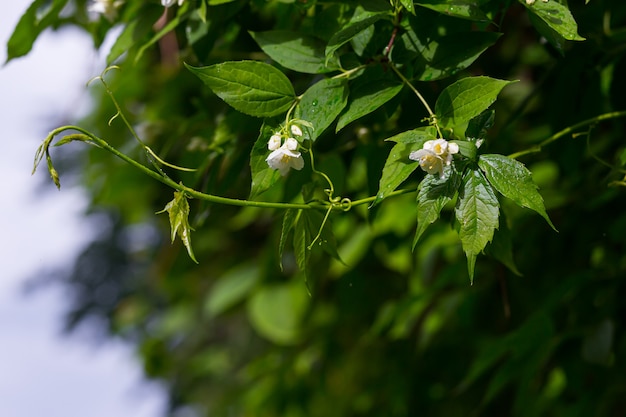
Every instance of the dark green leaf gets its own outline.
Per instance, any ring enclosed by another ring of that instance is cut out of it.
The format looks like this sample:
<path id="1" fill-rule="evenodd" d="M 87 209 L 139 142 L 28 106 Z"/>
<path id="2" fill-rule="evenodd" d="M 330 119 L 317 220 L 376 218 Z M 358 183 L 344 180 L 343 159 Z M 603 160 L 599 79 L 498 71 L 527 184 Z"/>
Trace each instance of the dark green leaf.
<path id="1" fill-rule="evenodd" d="M 456 219 L 459 227 L 458 233 L 468 260 L 468 268 L 471 282 L 473 282 L 475 260 L 477 256 L 493 238 L 494 231 L 498 227 L 499 203 L 492 187 L 484 176 L 481 171 L 469 169 L 463 177 L 462 185 L 459 191 L 459 196 L 455 210 Z"/>
<path id="2" fill-rule="evenodd" d="M 477 116 L 473 117 L 469 122 L 467 128 L 465 132 L 465 137 L 469 139 L 482 139 L 486 138 L 487 133 L 489 129 L 493 126 L 495 118 L 495 110 L 485 110 Z"/>
<path id="3" fill-rule="evenodd" d="M 199 263 L 195 258 L 192 248 L 190 236 L 192 228 L 190 227 L 188 219 L 190 208 L 185 193 L 180 191 L 174 191 L 174 199 L 167 204 L 164 209 L 158 212 L 159 213 L 168 212 L 171 229 L 171 237 L 172 243 L 175 239 L 176 235 L 178 235 L 185 246 L 190 257 L 194 262 Z"/>
<path id="4" fill-rule="evenodd" d="M 325 58 L 325 43 L 315 37 L 301 34 L 297 32 L 283 31 L 268 31 L 266 32 L 250 32 L 250 34 L 259 45 L 263 51 L 282 66 L 299 72 L 315 74 L 333 71 L 338 68 L 338 63 L 333 59 L 327 62 Z"/>
<path id="5" fill-rule="evenodd" d="M 453 169 L 450 175 L 442 178 L 437 175 L 426 175 L 420 184 L 417 200 L 417 227 L 413 245 L 414 248 L 427 227 L 438 219 L 441 211 L 445 205 L 453 199 L 456 194 L 459 187 L 461 178 L 457 171 Z"/>
<path id="6" fill-rule="evenodd" d="M 280 238 L 278 252 L 279 261 L 279 265 L 282 272 L 283 267 L 282 262 L 283 253 L 287 242 L 287 238 L 292 229 L 293 229 L 298 217 L 300 214 L 300 210 L 292 209 L 286 209 L 283 219 Z"/>
<path id="7" fill-rule="evenodd" d="M 478 6 L 476 1 L 472 0 L 430 0 L 426 1 L 422 0 L 416 3 L 416 4 L 443 14 L 460 18 L 478 21 L 489 22 L 489 18 L 485 14 Z"/>
<path id="8" fill-rule="evenodd" d="M 341 116 L 338 121 L 336 129 L 337 132 L 351 122 L 360 118 L 374 111 L 397 95 L 401 90 L 403 86 L 401 83 L 389 80 L 377 80 L 377 82 L 367 82 L 361 83 L 351 92 L 349 101 L 346 110 Z"/>
<path id="9" fill-rule="evenodd" d="M 438 37 L 425 45 L 419 50 L 420 54 L 416 63 L 416 73 L 418 79 L 424 81 L 430 81 L 451 76 L 468 67 L 488 48 L 494 44 L 499 38 L 500 34 L 493 32 L 462 32 Z M 423 69 L 419 68 L 423 65 Z"/>
<path id="10" fill-rule="evenodd" d="M 537 186 L 532 179 L 531 172 L 520 162 L 502 155 L 496 154 L 486 154 L 480 156 L 478 162 L 479 166 L 484 172 L 487 178 L 496 190 L 522 207 L 530 208 L 542 216 L 552 228 L 556 230 L 547 213 L 544 206 L 543 199 L 537 190 Z"/>
<path id="11" fill-rule="evenodd" d="M 279 70 L 266 63 L 254 61 L 241 61 L 235 62 L 231 61 L 204 67 L 193 67 L 186 64 L 187 68 L 205 83 L 217 95 L 227 103 L 237 110 L 249 115 L 257 117 L 271 117 L 286 112 L 295 100 L 295 93 L 289 79 Z"/>
<path id="12" fill-rule="evenodd" d="M 506 222 L 503 218 L 501 218 L 498 230 L 494 234 L 493 241 L 485 248 L 485 253 L 493 257 L 502 263 L 510 270 L 518 276 L 522 276 L 515 263 L 513 255 L 513 248 L 510 230 Z"/>
<path id="13" fill-rule="evenodd" d="M 443 90 L 436 102 L 435 107 L 435 112 L 438 120 L 441 126 L 447 128 L 452 128 L 466 123 L 473 118 L 479 115 L 493 103 L 502 89 L 511 82 L 482 76 L 480 77 L 470 77 L 462 79 L 452 84 Z"/>
<path id="14" fill-rule="evenodd" d="M 359 33 L 380 20 L 387 17 L 389 13 L 382 13 L 382 12 L 363 18 L 365 19 L 350 22 L 348 25 L 338 32 L 330 39 L 328 44 L 325 49 L 326 61 L 327 63 L 334 59 L 335 52 Z"/>
<path id="15" fill-rule="evenodd" d="M 302 96 L 296 108 L 295 113 L 296 118 L 304 120 L 310 123 L 312 127 L 303 126 L 304 137 L 314 142 L 337 117 L 345 107 L 347 102 L 348 92 L 347 81 L 343 79 L 326 78 L 316 83 L 307 90 Z"/>

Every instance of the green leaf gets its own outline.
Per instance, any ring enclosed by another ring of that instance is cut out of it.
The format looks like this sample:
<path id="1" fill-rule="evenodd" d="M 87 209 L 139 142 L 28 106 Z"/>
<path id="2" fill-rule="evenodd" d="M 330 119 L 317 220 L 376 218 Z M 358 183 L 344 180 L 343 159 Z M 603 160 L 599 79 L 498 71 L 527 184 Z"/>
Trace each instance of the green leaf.
<path id="1" fill-rule="evenodd" d="M 363 81 L 361 76 L 359 82 L 351 92 L 349 102 L 345 112 L 340 117 L 337 124 L 336 131 L 337 132 L 350 123 L 374 111 L 397 95 L 402 90 L 403 84 L 393 80 L 384 79 L 375 81 L 371 80 Z"/>
<path id="2" fill-rule="evenodd" d="M 303 274 L 308 284 L 310 252 L 308 246 L 312 239 L 310 233 L 306 220 L 304 217 L 302 212 L 300 212 L 295 221 L 293 243 L 294 253 L 298 267 Z"/>
<path id="3" fill-rule="evenodd" d="M 152 26 L 153 22 L 160 16 L 154 13 L 157 9 L 149 9 L 149 12 L 142 12 L 137 19 L 133 20 L 126 25 L 124 27 L 111 48 L 107 56 L 106 60 L 108 64 L 111 64 L 124 53 L 126 53 L 147 37 L 153 31 Z"/>
<path id="4" fill-rule="evenodd" d="M 291 209 L 287 209 L 284 215 L 282 225 L 278 251 L 279 265 L 282 272 L 283 266 L 282 261 L 283 253 L 287 242 L 287 238 L 289 234 L 294 227 L 299 215 L 300 215 L 301 210 Z"/>
<path id="5" fill-rule="evenodd" d="M 167 204 L 163 210 L 156 213 L 168 212 L 171 229 L 171 239 L 173 243 L 177 234 L 185 246 L 190 257 L 195 263 L 198 263 L 194 256 L 191 244 L 190 234 L 192 229 L 189 224 L 188 219 L 190 208 L 185 193 L 180 191 L 174 191 L 174 199 Z"/>
<path id="6" fill-rule="evenodd" d="M 42 31 L 58 22 L 59 23 L 59 14 L 68 2 L 68 0 L 35 0 L 21 17 L 7 43 L 7 62 L 15 58 L 26 55 L 31 50 L 34 43 Z"/>
<path id="7" fill-rule="evenodd" d="M 326 61 L 327 64 L 333 59 L 335 52 L 359 33 L 375 23 L 376 22 L 384 18 L 388 17 L 388 13 L 379 12 L 372 15 L 369 15 L 361 20 L 351 21 L 348 25 L 331 37 L 328 44 L 325 49 Z"/>
<path id="8" fill-rule="evenodd" d="M 498 200 L 493 189 L 481 171 L 468 169 L 463 178 L 455 211 L 455 213 L 459 228 L 458 233 L 468 260 L 468 269 L 471 281 L 473 284 L 474 268 L 477 255 L 481 253 L 487 244 L 492 240 L 495 230 L 498 226 L 499 206 Z"/>
<path id="9" fill-rule="evenodd" d="M 415 14 L 414 4 L 413 0 L 400 0 L 400 2 L 405 9 L 412 14 Z"/>
<path id="10" fill-rule="evenodd" d="M 267 285 L 255 292 L 248 302 L 248 313 L 251 324 L 259 334 L 272 342 L 281 345 L 292 345 L 297 343 L 301 340 L 303 327 L 302 322 L 309 305 L 310 299 L 304 286 L 300 281 L 294 281 L 286 283 Z"/>
<path id="11" fill-rule="evenodd" d="M 452 169 L 450 175 L 442 178 L 437 175 L 426 175 L 420 184 L 417 200 L 417 227 L 415 237 L 413 243 L 413 248 L 415 248 L 420 238 L 427 228 L 440 217 L 440 213 L 444 206 L 453 199 L 456 194 L 461 182 L 461 177 L 456 170 Z"/>
<path id="12" fill-rule="evenodd" d="M 295 117 L 310 123 L 313 127 L 302 126 L 304 135 L 304 138 L 315 141 L 323 132 L 337 117 L 346 106 L 348 93 L 347 81 L 343 79 L 326 78 L 316 83 L 307 90 L 302 96 L 295 110 Z"/>
<path id="13" fill-rule="evenodd" d="M 487 49 L 497 41 L 501 35 L 494 32 L 468 32 L 454 33 L 447 35 L 439 36 L 425 45 L 419 50 L 420 54 L 416 63 L 416 67 L 415 71 L 418 79 L 424 81 L 430 81 L 440 79 L 451 76 L 468 67 Z M 421 65 L 424 69 L 419 69 Z"/>
<path id="14" fill-rule="evenodd" d="M 465 137 L 469 139 L 482 139 L 486 138 L 487 133 L 489 129 L 493 126 L 495 119 L 495 110 L 485 110 L 477 116 L 473 117 L 469 122 L 467 128 L 465 132 Z"/>
<path id="15" fill-rule="evenodd" d="M 572 41 L 581 41 L 586 39 L 578 35 L 578 26 L 567 6 L 556 1 L 544 2 L 540 0 L 531 5 L 527 4 L 525 0 L 519 0 L 530 12 L 538 17 L 552 29 L 565 39 Z"/>
<path id="16" fill-rule="evenodd" d="M 480 115 L 486 109 L 496 100 L 497 96 L 504 87 L 513 82 L 481 76 L 479 77 L 470 77 L 462 79 L 452 84 L 444 89 L 439 96 L 435 105 L 435 112 L 440 125 L 445 128 L 452 128 L 466 123 L 476 116 Z"/>
<path id="17" fill-rule="evenodd" d="M 280 174 L 278 170 L 271 169 L 267 164 L 266 159 L 270 152 L 268 149 L 268 141 L 276 129 L 275 127 L 264 123 L 261 128 L 259 136 L 251 151 L 250 158 L 250 163 L 252 180 L 251 184 L 250 199 L 253 199 L 269 189 L 279 180 Z"/>
<path id="18" fill-rule="evenodd" d="M 269 117 L 278 115 L 286 112 L 295 100 L 295 93 L 292 85 L 288 78 L 279 70 L 268 64 L 255 61 L 231 61 L 204 67 L 195 67 L 185 64 L 188 69 L 205 83 L 217 95 L 227 103 L 240 112 L 257 117 Z"/>
<path id="19" fill-rule="evenodd" d="M 425 1 L 423 0 L 416 3 L 416 4 L 443 14 L 450 16 L 477 21 L 490 22 L 489 18 L 485 14 L 478 6 L 476 0 L 433 0 Z"/>
<path id="20" fill-rule="evenodd" d="M 555 231 L 556 229 L 549 218 L 544 206 L 543 199 L 537 189 L 537 185 L 533 182 L 531 172 L 520 162 L 502 155 L 494 154 L 486 154 L 479 157 L 478 165 L 482 169 L 490 183 L 499 193 L 513 201 L 520 206 L 533 210 L 542 216 Z"/>
<path id="21" fill-rule="evenodd" d="M 301 34 L 297 32 L 285 31 L 267 31 L 265 32 L 250 32 L 250 34 L 259 45 L 263 51 L 282 66 L 300 72 L 313 74 L 330 72 L 336 70 L 339 66 L 335 59 L 326 63 L 325 54 L 325 43 L 315 37 Z"/>
<path id="22" fill-rule="evenodd" d="M 258 266 L 250 264 L 244 264 L 235 267 L 219 278 L 213 286 L 205 303 L 204 310 L 211 318 L 223 313 L 244 299 L 259 281 L 259 270 Z"/>
<path id="23" fill-rule="evenodd" d="M 379 188 L 373 206 L 378 204 L 410 176 L 412 172 L 419 167 L 418 163 L 409 159 L 409 154 L 414 151 L 421 149 L 426 141 L 435 139 L 435 137 L 430 131 L 423 129 L 414 129 L 416 130 L 407 131 L 386 140 L 397 142 L 391 150 L 383 168 L 382 175 L 379 184 Z"/>
<path id="24" fill-rule="evenodd" d="M 337 245 L 335 237 L 332 231 L 330 218 L 326 218 L 324 222 L 324 214 L 316 210 L 308 210 L 302 212 L 301 218 L 304 222 L 309 239 L 307 242 L 309 246 L 313 245 L 311 249 L 316 246 L 320 247 L 329 255 L 333 258 L 341 262 L 343 262 L 337 250 Z M 317 238 L 314 242 L 312 241 Z"/>
<path id="25" fill-rule="evenodd" d="M 522 276 L 515 263 L 513 255 L 513 248 L 511 234 L 510 230 L 506 222 L 503 218 L 501 218 L 499 228 L 494 234 L 493 241 L 485 248 L 485 253 L 491 256 L 503 264 L 516 275 Z"/>

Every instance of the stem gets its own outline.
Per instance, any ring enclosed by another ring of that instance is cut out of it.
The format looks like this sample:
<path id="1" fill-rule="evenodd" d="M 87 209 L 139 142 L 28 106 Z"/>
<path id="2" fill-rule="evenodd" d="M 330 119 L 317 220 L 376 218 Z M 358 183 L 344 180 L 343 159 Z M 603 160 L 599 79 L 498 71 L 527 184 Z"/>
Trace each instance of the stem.
<path id="1" fill-rule="evenodd" d="M 428 113 L 430 118 L 435 126 L 440 137 L 443 138 L 441 131 L 437 122 L 435 114 L 430 107 L 427 102 L 421 94 L 410 82 L 393 64 L 394 63 L 389 63 L 390 68 L 394 71 L 403 82 L 406 85 L 410 88 L 422 103 L 426 109 Z"/>
<path id="2" fill-rule="evenodd" d="M 509 158 L 515 159 L 528 154 L 537 153 L 541 151 L 543 147 L 559 139 L 564 136 L 574 132 L 574 131 L 583 127 L 603 121 L 622 117 L 626 117 L 626 111 L 619 111 L 602 114 L 565 128 L 544 140 L 538 144 L 531 147 L 525 150 L 508 155 Z"/>
<path id="3" fill-rule="evenodd" d="M 250 207 L 284 209 L 299 209 L 336 210 L 347 211 L 345 204 L 336 204 L 332 202 L 284 203 L 253 201 L 230 198 L 217 196 L 200 192 L 181 183 L 177 183 L 167 176 L 161 175 L 161 173 L 151 169 L 122 153 L 102 139 L 94 135 L 90 132 L 80 127 L 68 125 L 52 130 L 40 148 L 36 157 L 36 166 L 43 156 L 47 156 L 49 147 L 54 137 L 63 132 L 69 130 L 78 131 L 86 137 L 86 140 L 77 137 L 72 140 L 80 140 L 97 146 L 109 152 L 156 180 L 178 191 L 184 192 L 190 197 L 209 202 L 242 207 Z M 346 207 L 350 208 L 357 205 L 367 204 L 374 201 L 376 197 L 371 197 L 352 202 Z M 398 190 L 389 194 L 389 197 L 416 191 L 414 190 Z M 49 169 L 52 161 L 48 161 Z"/>

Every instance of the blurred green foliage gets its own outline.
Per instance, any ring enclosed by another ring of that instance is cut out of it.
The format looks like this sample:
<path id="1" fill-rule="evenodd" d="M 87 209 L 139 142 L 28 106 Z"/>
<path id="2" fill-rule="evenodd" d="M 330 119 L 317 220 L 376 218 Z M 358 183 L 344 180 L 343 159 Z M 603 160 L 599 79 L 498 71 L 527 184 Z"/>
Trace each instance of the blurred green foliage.
<path id="1" fill-rule="evenodd" d="M 453 201 L 442 208 L 441 219 L 424 231 L 413 251 L 417 192 L 388 198 L 373 208 L 363 205 L 329 216 L 339 260 L 316 244 L 302 263 L 293 212 L 249 207 L 241 208 L 189 199 L 195 265 L 179 240 L 171 245 L 167 216 L 154 215 L 172 199 L 172 190 L 97 148 L 83 149 L 74 166 L 91 198 L 90 213 L 100 232 L 60 281 L 72 290 L 68 318 L 69 326 L 97 317 L 110 334 L 135 342 L 147 375 L 168 384 L 172 416 L 184 408 L 205 416 L 626 416 L 626 303 L 626 199 L 623 187 L 616 186 L 625 169 L 624 119 L 614 119 L 586 127 L 520 159 L 531 169 L 557 233 L 540 217 L 501 198 L 500 228 L 487 252 L 511 255 L 477 258 L 474 286 L 469 286 L 463 248 L 450 224 L 454 216 Z M 396 62 L 412 64 L 412 79 L 431 106 L 446 86 L 470 74 L 506 80 L 520 80 L 502 90 L 481 151 L 506 155 L 530 148 L 556 132 L 602 113 L 626 110 L 626 5 L 620 0 L 524 2 L 482 0 L 394 2 L 403 12 L 401 22 L 393 22 L 375 13 L 389 2 L 319 1 L 188 1 L 164 12 L 170 24 L 161 34 L 153 26 L 163 9 L 157 2 L 128 0 L 118 12 L 124 29 L 110 56 L 122 69 L 107 76 L 111 89 L 143 141 L 170 163 L 200 168 L 194 173 L 167 170 L 172 179 L 206 193 L 245 200 L 250 192 L 249 156 L 265 121 L 238 112 L 218 98 L 181 64 L 198 66 L 243 59 L 263 60 L 282 70 L 299 95 L 320 77 L 289 68 L 290 54 L 273 63 L 266 55 L 267 31 L 291 31 L 313 36 L 332 51 L 341 51 L 342 66 L 379 56 L 393 35 L 398 39 L 390 56 Z M 393 145 L 384 139 L 421 125 L 427 114 L 407 89 L 386 91 L 390 99 L 376 110 L 328 129 L 315 140 L 316 166 L 331 178 L 337 194 L 354 200 L 377 195 L 381 173 Z M 85 1 L 36 0 L 28 19 L 38 19 L 32 34 L 19 33 L 9 46 L 11 59 L 28 52 L 28 39 L 47 27 L 77 24 L 92 34 L 97 47 L 115 22 L 88 17 Z M 93 87 L 95 108 L 82 124 L 137 160 L 147 160 L 119 119 L 107 124 L 116 109 L 101 88 Z M 267 201 L 292 201 L 326 187 L 307 167 L 281 180 L 258 198 Z M 350 86 L 366 95 L 372 83 L 393 90 L 399 80 L 384 65 L 367 69 L 364 78 Z M 578 32 L 554 30 L 569 9 L 578 25 Z M 360 23 L 346 43 L 339 34 L 353 19 Z M 424 173 L 415 171 L 402 186 L 415 190 Z M 544 20 L 530 8 L 558 11 Z M 322 224 L 315 211 L 306 221 Z M 317 63 L 305 67 L 318 74 Z"/>

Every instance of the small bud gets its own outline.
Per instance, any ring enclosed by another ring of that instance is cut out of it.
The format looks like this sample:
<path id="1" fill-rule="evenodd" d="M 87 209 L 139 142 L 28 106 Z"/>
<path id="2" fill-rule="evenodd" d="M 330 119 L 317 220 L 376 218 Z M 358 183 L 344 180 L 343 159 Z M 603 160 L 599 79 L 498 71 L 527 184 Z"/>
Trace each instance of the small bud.
<path id="1" fill-rule="evenodd" d="M 295 136 L 302 136 L 303 134 L 303 133 L 299 126 L 295 125 L 291 125 L 290 129 L 292 134 Z"/>

